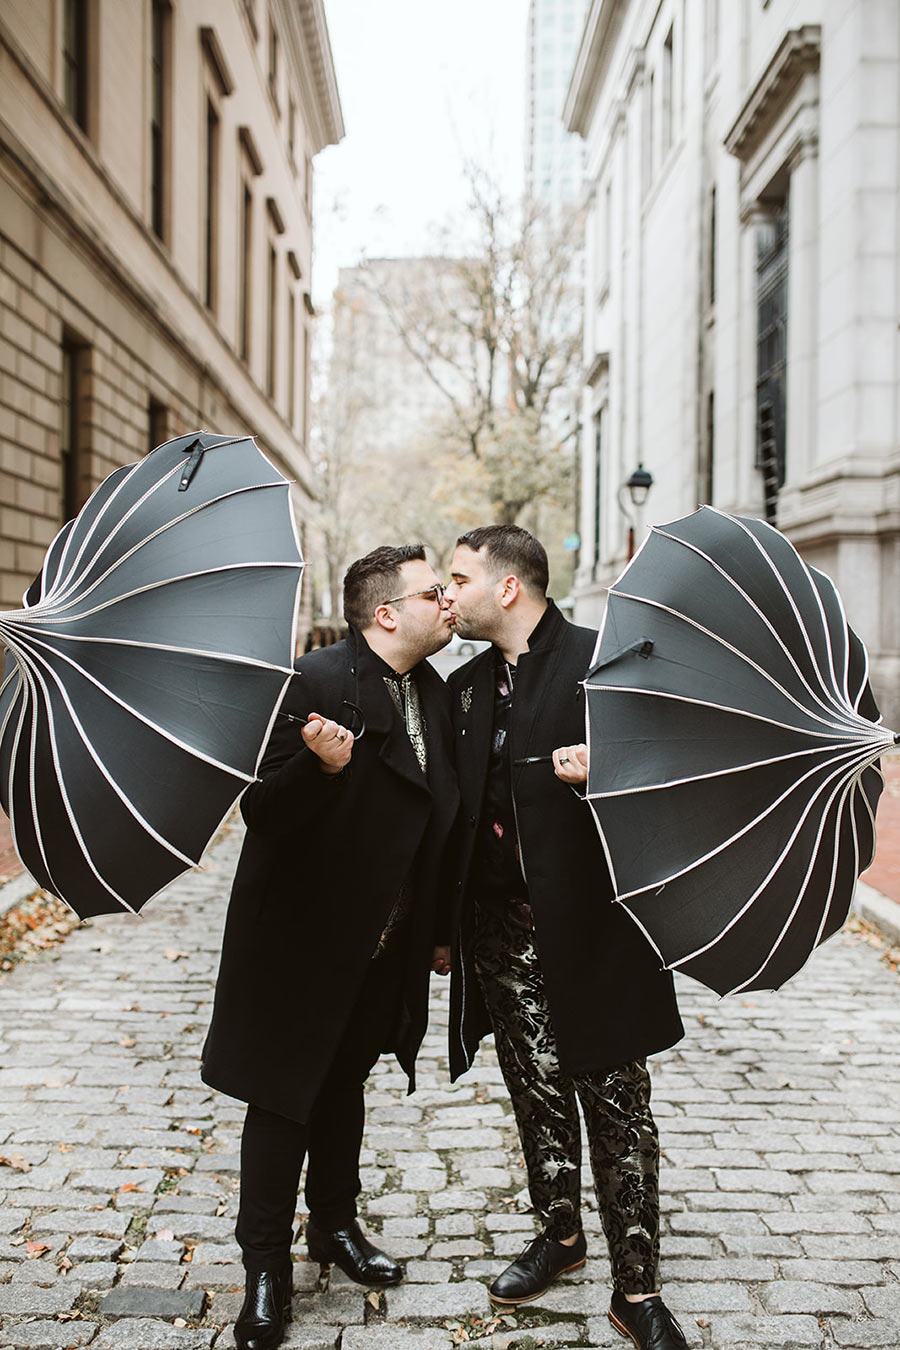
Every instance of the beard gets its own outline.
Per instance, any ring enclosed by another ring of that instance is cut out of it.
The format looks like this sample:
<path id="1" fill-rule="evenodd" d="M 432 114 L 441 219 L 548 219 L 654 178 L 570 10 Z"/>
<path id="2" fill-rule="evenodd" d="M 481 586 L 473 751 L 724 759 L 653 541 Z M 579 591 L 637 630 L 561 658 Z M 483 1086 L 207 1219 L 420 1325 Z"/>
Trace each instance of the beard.
<path id="1" fill-rule="evenodd" d="M 457 615 L 453 630 L 462 638 L 470 640 L 492 640 L 491 635 L 492 627 L 491 622 L 492 612 L 479 614 L 477 611 L 464 617 Z"/>

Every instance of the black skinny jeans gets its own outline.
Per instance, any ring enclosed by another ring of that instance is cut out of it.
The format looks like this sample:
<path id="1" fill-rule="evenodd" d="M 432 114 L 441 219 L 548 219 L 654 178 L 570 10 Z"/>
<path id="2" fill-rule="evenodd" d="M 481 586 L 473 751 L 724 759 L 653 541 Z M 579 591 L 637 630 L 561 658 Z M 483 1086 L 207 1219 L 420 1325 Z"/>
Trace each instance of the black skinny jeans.
<path id="1" fill-rule="evenodd" d="M 241 1142 L 241 1194 L 235 1233 L 247 1271 L 278 1271 L 289 1261 L 295 1211 L 302 1167 L 307 1158 L 305 1198 L 310 1215 L 320 1229 L 331 1232 L 347 1226 L 357 1215 L 356 1201 L 360 1192 L 359 1159 L 365 1120 L 364 1091 L 366 1079 L 390 1040 L 400 1011 L 404 956 L 403 933 L 395 933 L 390 947 L 371 962 L 359 997 L 306 1123 L 297 1122 L 249 1103 Z"/>

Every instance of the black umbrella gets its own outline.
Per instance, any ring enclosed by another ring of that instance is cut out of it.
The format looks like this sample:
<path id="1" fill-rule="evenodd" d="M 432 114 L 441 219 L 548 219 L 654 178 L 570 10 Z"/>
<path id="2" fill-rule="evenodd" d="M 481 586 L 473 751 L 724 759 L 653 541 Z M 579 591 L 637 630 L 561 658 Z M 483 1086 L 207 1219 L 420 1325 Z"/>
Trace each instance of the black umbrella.
<path id="1" fill-rule="evenodd" d="M 806 565 L 786 538 L 764 522 L 707 508 L 653 531 L 612 589 L 592 668 L 586 680 L 590 758 L 588 794 L 611 869 L 616 895 L 670 968 L 682 970 L 720 993 L 781 986 L 845 920 L 856 880 L 874 857 L 876 807 L 883 783 L 877 761 L 897 738 L 882 726 L 869 684 L 867 651 L 848 625 L 836 588 L 823 573 Z"/>
<path id="2" fill-rule="evenodd" d="M 165 443 L 141 461 L 114 471 L 50 545 L 41 574 L 26 594 L 23 609 L 0 614 L 0 638 L 8 650 L 0 696 L 0 802 L 9 816 L 15 848 L 36 880 L 83 916 L 139 908 L 173 878 L 198 861 L 209 840 L 255 772 L 292 669 L 302 559 L 290 502 L 290 485 L 248 437 L 223 437 L 201 432 Z"/>

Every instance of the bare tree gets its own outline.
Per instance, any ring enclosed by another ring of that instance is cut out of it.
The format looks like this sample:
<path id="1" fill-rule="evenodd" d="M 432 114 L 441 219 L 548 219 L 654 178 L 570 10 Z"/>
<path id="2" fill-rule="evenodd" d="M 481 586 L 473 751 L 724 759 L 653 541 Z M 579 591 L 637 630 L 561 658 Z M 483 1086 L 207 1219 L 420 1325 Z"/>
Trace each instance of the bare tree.
<path id="1" fill-rule="evenodd" d="M 554 215 L 536 203 L 510 204 L 489 174 L 472 165 L 468 166 L 469 206 L 463 228 L 447 224 L 439 235 L 440 266 L 425 269 L 402 289 L 386 281 L 383 263 L 369 264 L 369 284 L 407 351 L 442 397 L 447 413 L 436 431 L 442 447 L 467 453 L 479 464 L 487 501 L 496 520 L 514 523 L 529 505 L 548 494 L 566 504 L 573 490 L 573 438 L 563 416 L 563 392 L 574 384 L 581 348 L 579 250 L 581 224 L 578 211 Z"/>

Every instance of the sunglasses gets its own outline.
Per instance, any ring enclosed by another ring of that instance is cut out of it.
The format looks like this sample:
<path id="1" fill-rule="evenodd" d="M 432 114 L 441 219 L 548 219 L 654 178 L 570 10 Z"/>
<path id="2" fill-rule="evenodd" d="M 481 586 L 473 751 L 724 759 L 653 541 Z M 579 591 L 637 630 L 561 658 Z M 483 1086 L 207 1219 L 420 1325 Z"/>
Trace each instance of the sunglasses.
<path id="1" fill-rule="evenodd" d="M 445 592 L 445 588 L 442 583 L 438 583 L 429 589 L 408 594 L 393 598 L 384 602 L 386 604 L 394 604 L 409 598 L 424 598 L 430 601 L 435 601 L 439 604 L 442 603 Z"/>

